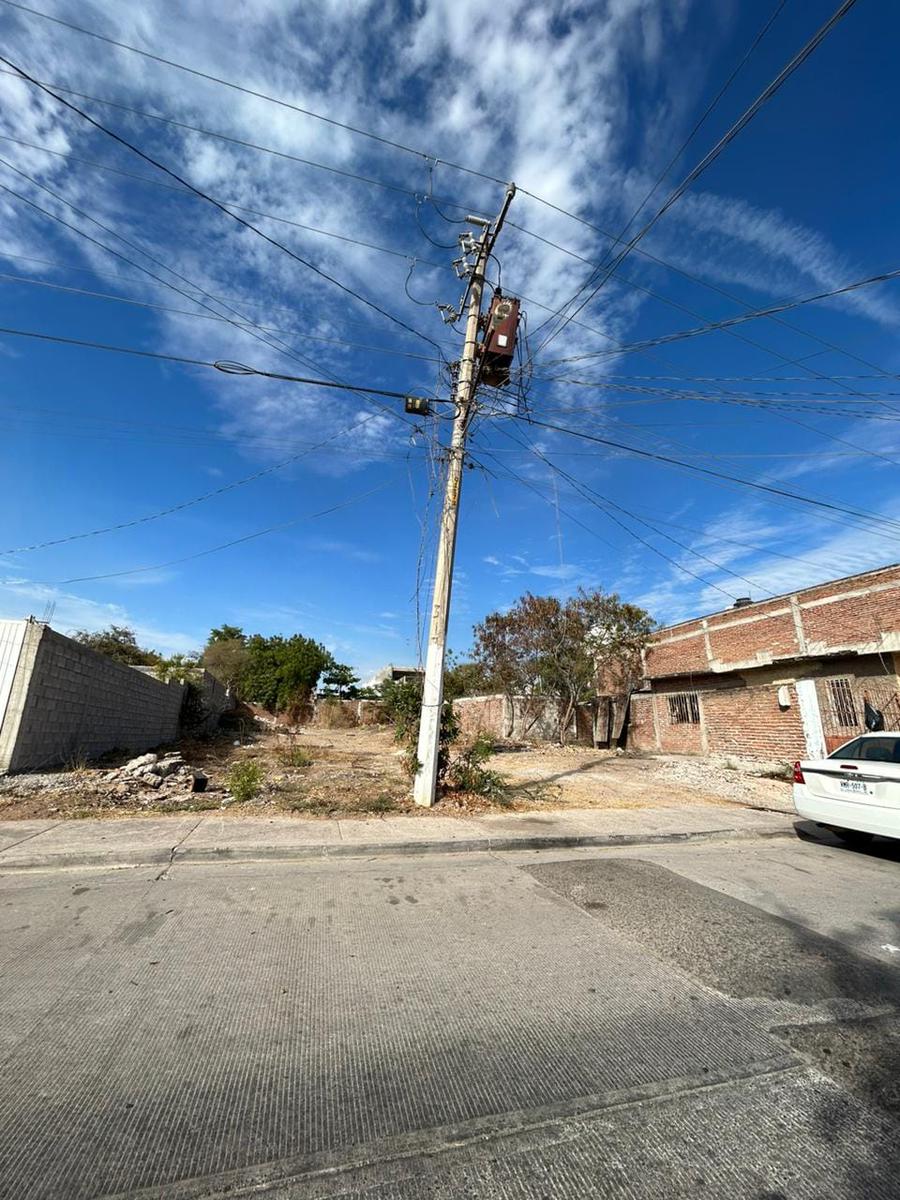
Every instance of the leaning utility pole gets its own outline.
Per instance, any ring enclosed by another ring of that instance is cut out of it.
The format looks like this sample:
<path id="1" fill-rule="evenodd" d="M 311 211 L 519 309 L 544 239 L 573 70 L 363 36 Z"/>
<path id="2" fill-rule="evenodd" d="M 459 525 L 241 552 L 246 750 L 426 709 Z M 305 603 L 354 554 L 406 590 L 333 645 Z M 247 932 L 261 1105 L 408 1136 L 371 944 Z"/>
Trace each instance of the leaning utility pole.
<path id="1" fill-rule="evenodd" d="M 447 633 L 461 484 L 469 426 L 476 410 L 476 396 L 479 373 L 477 360 L 479 327 L 485 272 L 489 258 L 515 193 L 515 185 L 511 183 L 494 226 L 480 218 L 469 216 L 467 222 L 483 227 L 468 290 L 468 307 L 464 349 L 460 360 L 454 399 L 455 411 L 451 442 L 448 453 L 447 477 L 440 529 L 417 751 L 418 768 L 414 783 L 414 798 L 417 805 L 430 806 L 435 802 Z"/>

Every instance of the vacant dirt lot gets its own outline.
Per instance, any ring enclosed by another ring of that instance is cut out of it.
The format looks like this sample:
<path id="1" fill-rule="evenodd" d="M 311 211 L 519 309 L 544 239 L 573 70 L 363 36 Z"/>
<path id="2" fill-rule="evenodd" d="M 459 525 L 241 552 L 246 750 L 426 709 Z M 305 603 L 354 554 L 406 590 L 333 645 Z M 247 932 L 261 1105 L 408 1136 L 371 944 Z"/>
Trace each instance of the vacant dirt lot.
<path id="1" fill-rule="evenodd" d="M 728 759 L 697 759 L 684 756 L 636 756 L 586 748 L 545 745 L 523 750 L 496 754 L 490 763 L 514 786 L 536 784 L 561 806 L 625 808 L 706 803 L 738 804 L 787 812 L 792 811 L 790 784 L 785 777 L 774 779 L 771 764 L 738 763 Z"/>
<path id="2" fill-rule="evenodd" d="M 272 732 L 183 742 L 176 748 L 184 762 L 183 768 L 160 781 L 151 775 L 168 761 L 146 765 L 135 774 L 124 769 L 125 758 L 72 770 L 0 778 L 0 819 L 146 814 L 225 809 L 237 816 L 269 810 L 309 817 L 415 811 L 427 818 L 428 810 L 414 809 L 401 755 L 389 728 L 333 729 L 306 728 L 296 733 Z M 713 802 L 790 811 L 790 786 L 786 781 L 752 774 L 734 763 L 673 757 L 634 757 L 584 748 L 545 746 L 498 751 L 489 764 L 509 785 L 494 802 L 470 794 L 445 797 L 434 811 L 449 815 L 502 807 L 514 810 L 595 806 L 611 808 L 678 806 Z M 238 798 L 233 770 L 254 763 L 258 790 L 251 798 Z M 205 777 L 202 791 L 191 790 L 196 773 Z"/>

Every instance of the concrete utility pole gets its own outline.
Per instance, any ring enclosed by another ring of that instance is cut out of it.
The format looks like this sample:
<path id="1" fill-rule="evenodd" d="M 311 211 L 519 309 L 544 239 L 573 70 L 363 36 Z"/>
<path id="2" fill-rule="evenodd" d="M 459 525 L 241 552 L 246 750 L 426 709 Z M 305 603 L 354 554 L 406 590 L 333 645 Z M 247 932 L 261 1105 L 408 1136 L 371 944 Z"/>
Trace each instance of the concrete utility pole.
<path id="1" fill-rule="evenodd" d="M 475 413 L 478 376 L 478 339 L 485 271 L 487 263 L 515 193 L 515 185 L 511 184 L 493 227 L 478 218 L 468 217 L 469 222 L 483 226 L 468 291 L 468 305 L 464 347 L 460 362 L 454 399 L 456 408 L 448 457 L 448 468 L 437 555 L 417 752 L 419 766 L 414 783 L 414 800 L 417 805 L 430 806 L 435 802 L 446 646 L 461 485 L 469 426 Z"/>

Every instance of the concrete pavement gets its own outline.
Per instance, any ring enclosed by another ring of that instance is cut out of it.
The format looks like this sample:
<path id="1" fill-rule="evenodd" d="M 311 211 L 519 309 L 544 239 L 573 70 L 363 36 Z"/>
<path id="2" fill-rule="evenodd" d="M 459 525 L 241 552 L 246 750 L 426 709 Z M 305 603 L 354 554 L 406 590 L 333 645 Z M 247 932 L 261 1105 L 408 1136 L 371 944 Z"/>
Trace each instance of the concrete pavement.
<path id="1" fill-rule="evenodd" d="M 0 872 L 19 869 L 164 866 L 176 862 L 295 860 L 330 857 L 558 848 L 585 846 L 640 845 L 692 839 L 793 836 L 793 821 L 788 815 L 729 806 L 698 804 L 693 806 L 631 809 L 570 809 L 544 812 L 500 813 L 466 817 L 447 817 L 430 813 L 364 819 L 316 820 L 282 816 L 255 819 L 211 813 L 156 817 L 0 822 Z"/>
<path id="2" fill-rule="evenodd" d="M 254 861 L 176 860 L 167 868 L 7 871 L 0 881 L 0 1196 L 39 1200 L 366 1198 L 370 1200 L 483 1197 L 487 1200 L 649 1200 L 698 1195 L 716 1200 L 892 1200 L 900 1195 L 898 971 L 893 955 L 872 956 L 873 938 L 898 937 L 897 854 L 884 842 L 863 855 L 820 840 L 744 838 L 497 852 Z"/>

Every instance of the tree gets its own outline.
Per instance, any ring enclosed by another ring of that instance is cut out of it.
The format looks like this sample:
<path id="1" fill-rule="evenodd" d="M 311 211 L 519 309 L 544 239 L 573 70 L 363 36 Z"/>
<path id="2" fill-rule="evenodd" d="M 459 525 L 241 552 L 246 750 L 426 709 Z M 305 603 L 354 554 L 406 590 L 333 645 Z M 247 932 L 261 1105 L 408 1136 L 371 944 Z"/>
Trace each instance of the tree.
<path id="1" fill-rule="evenodd" d="M 247 661 L 240 678 L 241 696 L 246 699 L 258 703 L 270 711 L 281 711 L 308 698 L 315 688 L 322 673 L 332 661 L 330 654 L 321 644 L 298 634 L 288 638 L 277 636 L 267 638 L 260 635 L 253 635 L 246 640 Z"/>
<path id="2" fill-rule="evenodd" d="M 239 626 L 224 625 L 217 629 L 212 629 L 201 657 L 201 664 L 235 694 L 241 694 L 241 680 L 249 660 L 245 634 Z"/>
<path id="3" fill-rule="evenodd" d="M 140 647 L 137 642 L 135 633 L 131 628 L 112 624 L 108 629 L 97 631 L 77 630 L 71 635 L 74 640 L 121 663 L 136 666 L 154 666 L 161 660 L 161 656 L 154 651 Z"/>
<path id="4" fill-rule="evenodd" d="M 563 602 L 555 597 L 538 597 L 526 592 L 507 612 L 491 614 L 475 628 L 475 659 L 513 703 L 517 696 L 554 698 L 559 704 L 558 740 L 563 744 L 577 706 L 613 682 L 617 691 L 628 686 L 640 672 L 641 654 L 655 624 L 643 609 L 621 601 L 617 595 L 583 590 Z"/>
<path id="5" fill-rule="evenodd" d="M 198 651 L 186 653 L 177 653 L 167 658 L 159 658 L 155 665 L 155 672 L 158 678 L 166 682 L 173 680 L 193 680 L 198 672 L 200 655 Z"/>
<path id="6" fill-rule="evenodd" d="M 207 644 L 208 646 L 218 642 L 241 641 L 245 641 L 245 636 L 241 627 L 225 624 L 221 627 L 211 629 Z"/>
<path id="7" fill-rule="evenodd" d="M 481 663 L 472 661 L 458 661 L 451 655 L 451 660 L 444 674 L 444 697 L 450 701 L 466 696 L 480 695 L 491 690 L 491 682 L 487 677 Z"/>
<path id="8" fill-rule="evenodd" d="M 338 663 L 332 660 L 325 670 L 323 678 L 323 682 L 329 694 L 337 694 L 338 699 L 343 699 L 345 692 L 350 699 L 357 695 L 357 689 L 355 685 L 360 682 L 360 678 L 356 676 L 352 668 L 345 664 Z"/>

